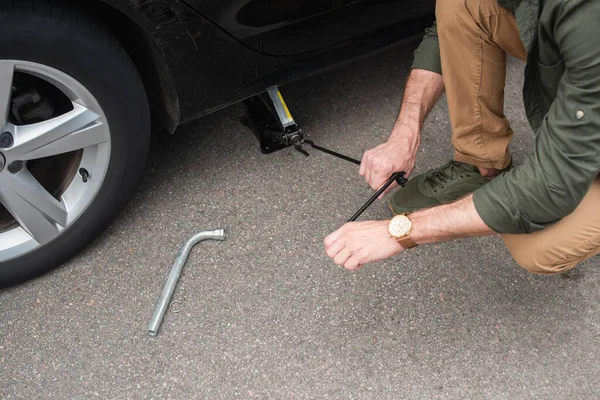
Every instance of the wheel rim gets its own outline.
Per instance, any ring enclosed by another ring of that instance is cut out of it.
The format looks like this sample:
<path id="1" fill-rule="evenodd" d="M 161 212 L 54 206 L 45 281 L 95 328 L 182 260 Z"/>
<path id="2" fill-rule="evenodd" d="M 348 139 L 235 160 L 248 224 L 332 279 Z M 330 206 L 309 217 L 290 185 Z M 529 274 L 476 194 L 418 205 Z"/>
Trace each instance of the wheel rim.
<path id="1" fill-rule="evenodd" d="M 90 91 L 74 78 L 54 68 L 36 63 L 0 59 L 0 135 L 4 134 L 4 140 L 0 139 L 0 205 L 6 220 L 0 223 L 0 262 L 21 256 L 56 239 L 85 212 L 102 186 L 110 161 L 110 131 L 104 112 Z M 68 111 L 56 112 L 49 118 L 31 123 L 18 124 L 10 118 L 15 114 L 14 81 L 25 75 L 57 89 L 70 103 Z M 40 182 L 39 164 L 53 166 L 43 172 L 54 183 Z"/>

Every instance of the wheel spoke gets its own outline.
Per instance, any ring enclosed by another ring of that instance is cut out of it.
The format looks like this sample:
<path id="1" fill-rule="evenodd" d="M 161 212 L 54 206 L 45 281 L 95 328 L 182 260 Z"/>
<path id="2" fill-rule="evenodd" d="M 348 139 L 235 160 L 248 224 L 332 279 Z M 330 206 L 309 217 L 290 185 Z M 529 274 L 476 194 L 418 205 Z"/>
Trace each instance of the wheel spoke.
<path id="1" fill-rule="evenodd" d="M 106 142 L 108 135 L 108 128 L 105 122 L 98 121 L 100 116 L 88 109 L 74 102 L 74 110 L 60 116 L 43 122 L 15 127 L 15 142 L 13 147 L 4 152 L 9 159 L 16 160 L 31 160 L 61 154 Z"/>
<path id="2" fill-rule="evenodd" d="M 45 189 L 41 185 L 28 170 L 24 169 L 16 174 L 0 174 L 0 202 L 13 216 L 21 226 L 25 230 L 40 244 L 44 244 L 55 238 L 60 232 L 60 227 L 66 227 L 68 214 L 63 203 L 57 200 Z"/>
<path id="3" fill-rule="evenodd" d="M 10 61 L 0 61 L 0 128 L 3 128 L 5 123 L 7 119 L 10 103 L 12 89 L 12 85 L 14 73 L 14 63 Z"/>

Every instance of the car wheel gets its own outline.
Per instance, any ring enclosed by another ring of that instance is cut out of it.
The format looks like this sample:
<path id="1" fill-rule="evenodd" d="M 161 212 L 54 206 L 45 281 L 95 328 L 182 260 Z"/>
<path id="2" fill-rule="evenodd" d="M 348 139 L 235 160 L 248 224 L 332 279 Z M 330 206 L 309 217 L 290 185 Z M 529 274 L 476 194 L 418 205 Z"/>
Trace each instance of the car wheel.
<path id="1" fill-rule="evenodd" d="M 142 172 L 148 151 L 150 135 L 150 118 L 145 91 L 134 65 L 115 39 L 102 27 L 67 9 L 43 7 L 44 2 L 26 2 L 31 9 L 19 7 L 23 2 L 17 0 L 10 8 L 0 10 L 0 183 L 0 287 L 7 287 L 38 276 L 57 267 L 79 252 L 107 228 L 127 202 Z"/>

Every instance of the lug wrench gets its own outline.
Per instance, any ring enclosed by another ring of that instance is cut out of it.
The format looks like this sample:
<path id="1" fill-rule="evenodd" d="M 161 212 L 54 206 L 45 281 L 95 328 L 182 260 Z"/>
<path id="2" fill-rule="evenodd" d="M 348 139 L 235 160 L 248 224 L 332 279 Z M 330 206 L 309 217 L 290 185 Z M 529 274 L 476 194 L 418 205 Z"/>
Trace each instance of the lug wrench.
<path id="1" fill-rule="evenodd" d="M 394 173 L 360 209 L 347 221 L 350 222 L 354 221 L 393 183 L 393 182 L 397 182 L 402 188 L 409 182 L 405 176 L 407 174 L 403 171 Z M 306 156 L 310 155 L 306 151 L 302 149 L 302 144 L 307 144 L 315 149 L 355 164 L 360 166 L 361 161 L 322 147 L 315 144 L 310 140 L 305 139 L 295 145 L 296 150 L 297 150 Z"/>

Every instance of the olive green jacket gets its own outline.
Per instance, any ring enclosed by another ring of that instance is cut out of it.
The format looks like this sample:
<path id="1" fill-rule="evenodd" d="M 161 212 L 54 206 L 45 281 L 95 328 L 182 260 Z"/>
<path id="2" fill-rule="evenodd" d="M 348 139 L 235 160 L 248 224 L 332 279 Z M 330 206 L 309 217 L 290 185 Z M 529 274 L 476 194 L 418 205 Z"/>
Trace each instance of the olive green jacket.
<path id="1" fill-rule="evenodd" d="M 528 53 L 523 94 L 527 117 L 536 134 L 534 151 L 523 164 L 495 179 L 474 193 L 474 201 L 477 211 L 489 227 L 498 233 L 529 233 L 539 230 L 560 220 L 576 208 L 600 171 L 600 0 L 498 0 L 499 4 L 515 14 L 521 39 Z M 436 25 L 434 24 L 426 33 L 415 53 L 413 67 L 442 73 Z"/>

